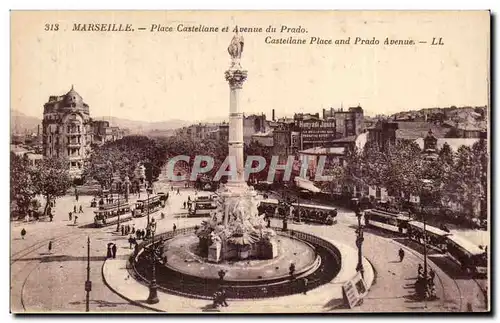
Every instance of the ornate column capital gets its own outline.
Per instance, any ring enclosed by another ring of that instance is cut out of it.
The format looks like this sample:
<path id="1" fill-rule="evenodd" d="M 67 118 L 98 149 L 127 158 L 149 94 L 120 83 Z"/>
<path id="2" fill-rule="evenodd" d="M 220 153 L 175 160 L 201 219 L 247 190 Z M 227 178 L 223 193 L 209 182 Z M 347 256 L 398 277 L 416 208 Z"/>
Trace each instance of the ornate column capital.
<path id="1" fill-rule="evenodd" d="M 241 89 L 243 84 L 247 78 L 247 71 L 243 70 L 235 69 L 230 69 L 225 72 L 225 77 L 226 79 L 229 83 L 231 89 Z"/>

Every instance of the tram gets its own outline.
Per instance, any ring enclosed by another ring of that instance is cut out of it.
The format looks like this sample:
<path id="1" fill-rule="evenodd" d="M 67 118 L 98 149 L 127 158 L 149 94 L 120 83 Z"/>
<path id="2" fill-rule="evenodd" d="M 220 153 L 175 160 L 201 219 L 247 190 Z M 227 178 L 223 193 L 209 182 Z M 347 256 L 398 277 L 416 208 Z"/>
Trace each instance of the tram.
<path id="1" fill-rule="evenodd" d="M 130 205 L 124 201 L 120 203 L 116 203 L 101 205 L 98 210 L 94 211 L 95 214 L 94 219 L 94 223 L 95 227 L 100 227 L 109 226 L 115 224 L 119 222 L 125 222 L 131 220 L 132 216 L 130 213 L 131 212 Z"/>
<path id="2" fill-rule="evenodd" d="M 427 244 L 437 249 L 442 253 L 446 252 L 447 248 L 448 239 L 451 235 L 451 233 L 445 231 L 435 227 L 428 225 L 425 226 L 425 236 L 424 233 L 424 223 L 417 221 L 409 221 L 408 224 L 407 234 L 409 239 L 423 244 L 426 236 Z"/>
<path id="3" fill-rule="evenodd" d="M 161 195 L 154 195 L 156 196 L 151 196 L 147 199 L 139 200 L 135 203 L 135 208 L 133 212 L 132 212 L 134 217 L 142 217 L 148 214 L 149 211 L 149 214 L 159 211 L 160 209 L 165 207 L 166 203 L 166 199 Z"/>
<path id="4" fill-rule="evenodd" d="M 263 213 L 267 216 L 274 216 L 276 211 L 276 208 L 280 206 L 279 200 L 275 199 L 265 199 L 260 202 L 260 203 L 258 207 L 259 214 L 263 214 Z"/>
<path id="5" fill-rule="evenodd" d="M 337 209 L 333 207 L 317 205 L 292 203 L 294 210 L 294 221 L 300 221 L 330 225 L 336 224 L 336 217 L 338 213 Z"/>
<path id="6" fill-rule="evenodd" d="M 385 211 L 380 209 L 369 209 L 364 212 L 365 225 L 368 226 L 375 227 L 403 234 L 407 233 L 408 223 L 412 220 L 410 216 L 407 212 L 397 212 L 397 213 Z"/>
<path id="7" fill-rule="evenodd" d="M 447 237 L 446 241 L 447 243 L 447 253 L 456 261 L 460 264 L 465 271 L 479 277 L 485 277 L 487 274 L 487 252 L 479 247 L 479 246 L 464 238 L 463 238 L 454 234 Z"/>
<path id="8" fill-rule="evenodd" d="M 309 204 L 293 203 L 286 205 L 275 199 L 267 199 L 261 201 L 258 209 L 261 214 L 263 213 L 270 217 L 276 217 L 276 215 L 280 218 L 285 216 L 289 216 L 289 210 L 290 206 L 293 207 L 293 221 L 299 221 L 332 225 L 337 221 L 335 219 L 338 213 L 337 209 L 333 207 Z"/>
<path id="9" fill-rule="evenodd" d="M 205 216 L 209 215 L 217 209 L 217 202 L 213 200 L 208 199 L 206 200 L 197 200 L 192 203 L 187 213 L 191 216 Z"/>

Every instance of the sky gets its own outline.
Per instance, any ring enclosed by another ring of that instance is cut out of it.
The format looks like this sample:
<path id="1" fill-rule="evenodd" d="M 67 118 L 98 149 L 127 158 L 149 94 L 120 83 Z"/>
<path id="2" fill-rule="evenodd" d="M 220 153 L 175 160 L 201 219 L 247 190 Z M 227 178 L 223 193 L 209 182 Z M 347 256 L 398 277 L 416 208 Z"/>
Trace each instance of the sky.
<path id="1" fill-rule="evenodd" d="M 69 91 L 72 85 L 90 107 L 92 117 L 110 116 L 143 121 L 162 121 L 171 119 L 196 120 L 227 116 L 229 112 L 229 87 L 223 75 L 230 63 L 227 47 L 233 35 L 232 30 L 236 24 L 241 27 L 262 27 L 262 33 L 243 33 L 245 43 L 241 64 L 249 73 L 240 95 L 241 108 L 246 114 L 263 113 L 270 117 L 274 108 L 278 117 L 296 112 L 320 112 L 325 109 L 360 105 L 371 115 L 426 108 L 456 105 L 488 106 L 489 50 L 489 12 L 290 12 L 164 12 L 160 11 L 29 12 L 24 11 L 11 14 L 11 108 L 30 116 L 42 117 L 43 105 L 51 95 L 62 95 Z M 123 32 L 96 32 L 70 31 L 75 23 L 101 23 L 132 24 L 133 28 L 146 27 L 145 31 Z M 177 25 L 229 27 L 229 32 L 204 33 L 170 32 L 149 32 L 153 23 L 177 29 Z M 274 38 L 306 38 L 307 45 L 289 45 L 265 44 L 266 36 Z M 336 40 L 350 37 L 351 45 L 327 45 L 309 44 L 310 37 Z M 413 46 L 383 46 L 386 37 L 393 39 L 412 39 L 418 43 Z M 380 41 L 380 45 L 353 45 L 356 36 L 368 40 L 374 37 Z M 281 26 L 306 29 L 307 33 L 280 33 Z M 45 24 L 59 24 L 59 31 L 44 31 Z M 430 46 L 433 37 L 442 38 L 443 46 Z M 266 33 L 265 29 L 271 25 L 277 28 L 277 33 Z"/>

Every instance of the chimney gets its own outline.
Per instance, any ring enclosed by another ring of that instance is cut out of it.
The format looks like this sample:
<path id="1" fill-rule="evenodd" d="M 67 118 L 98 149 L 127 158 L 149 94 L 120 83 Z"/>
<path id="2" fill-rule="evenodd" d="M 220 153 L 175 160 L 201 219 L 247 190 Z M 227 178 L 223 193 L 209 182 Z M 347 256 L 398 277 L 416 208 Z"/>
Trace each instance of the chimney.
<path id="1" fill-rule="evenodd" d="M 272 109 L 272 121 L 275 121 L 275 109 Z"/>
<path id="2" fill-rule="evenodd" d="M 323 119 L 326 119 L 326 109 L 323 109 Z"/>

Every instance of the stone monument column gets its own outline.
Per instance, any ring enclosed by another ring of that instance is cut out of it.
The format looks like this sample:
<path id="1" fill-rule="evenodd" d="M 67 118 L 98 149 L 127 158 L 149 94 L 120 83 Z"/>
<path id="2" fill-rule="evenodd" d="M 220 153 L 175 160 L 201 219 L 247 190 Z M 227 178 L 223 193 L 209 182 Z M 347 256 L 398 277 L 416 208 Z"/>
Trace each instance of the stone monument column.
<path id="1" fill-rule="evenodd" d="M 247 71 L 242 68 L 240 64 L 240 61 L 244 43 L 243 37 L 236 33 L 227 49 L 231 57 L 231 66 L 225 73 L 225 79 L 228 81 L 230 89 L 229 130 L 229 138 L 228 142 L 229 148 L 229 156 L 234 156 L 236 163 L 236 178 L 230 178 L 228 182 L 229 186 L 245 186 L 244 173 L 244 160 L 243 149 L 244 145 L 243 136 L 243 113 L 240 106 L 240 92 L 247 77 Z"/>

